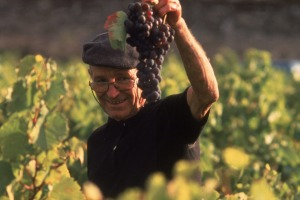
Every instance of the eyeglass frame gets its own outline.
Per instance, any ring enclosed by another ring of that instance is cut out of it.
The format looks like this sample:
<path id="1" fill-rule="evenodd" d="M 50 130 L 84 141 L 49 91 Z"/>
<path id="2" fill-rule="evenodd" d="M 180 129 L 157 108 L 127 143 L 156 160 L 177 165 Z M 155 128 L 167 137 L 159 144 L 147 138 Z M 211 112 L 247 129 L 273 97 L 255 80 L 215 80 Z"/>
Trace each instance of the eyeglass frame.
<path id="1" fill-rule="evenodd" d="M 104 93 L 108 91 L 110 85 L 113 84 L 113 85 L 116 89 L 120 91 L 124 91 L 131 90 L 134 86 L 136 82 L 136 79 L 128 78 L 129 79 L 121 80 L 117 80 L 112 82 L 104 81 L 96 82 L 92 81 L 94 82 L 89 81 L 89 85 L 93 91 L 100 93 Z M 131 84 L 132 82 L 132 86 L 126 89 L 120 89 L 120 86 L 117 86 L 116 84 L 124 82 L 125 84 L 125 81 L 130 81 Z M 102 84 L 101 86 L 103 85 L 104 86 L 105 84 L 106 88 L 106 89 L 102 91 L 98 91 L 95 89 L 95 85 L 99 84 L 98 85 Z"/>

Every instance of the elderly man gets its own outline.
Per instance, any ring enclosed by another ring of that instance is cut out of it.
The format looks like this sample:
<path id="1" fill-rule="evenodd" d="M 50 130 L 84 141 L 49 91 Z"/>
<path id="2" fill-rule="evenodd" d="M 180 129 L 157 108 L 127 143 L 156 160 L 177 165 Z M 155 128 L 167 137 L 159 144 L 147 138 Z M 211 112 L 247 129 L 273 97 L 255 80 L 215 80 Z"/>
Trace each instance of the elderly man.
<path id="1" fill-rule="evenodd" d="M 90 86 L 95 93 L 101 107 L 109 117 L 107 123 L 95 130 L 88 140 L 88 179 L 100 187 L 106 197 L 115 197 L 129 187 L 143 187 L 146 179 L 153 172 L 162 172 L 170 179 L 173 166 L 175 162 L 181 159 L 195 160 L 199 159 L 198 137 L 208 119 L 210 107 L 219 97 L 217 82 L 210 62 L 201 46 L 192 35 L 185 21 L 182 17 L 182 9 L 179 0 L 160 0 L 154 7 L 162 17 L 167 13 L 167 22 L 175 31 L 175 41 L 183 62 L 185 70 L 191 85 L 182 93 L 170 96 L 158 101 L 149 103 L 141 96 L 141 90 L 137 85 L 136 66 L 138 62 L 138 56 L 136 50 L 128 45 L 125 51 L 112 49 L 109 43 L 108 34 L 104 33 L 99 35 L 92 41 L 84 45 L 83 61 L 89 65 L 89 71 L 91 79 Z"/>

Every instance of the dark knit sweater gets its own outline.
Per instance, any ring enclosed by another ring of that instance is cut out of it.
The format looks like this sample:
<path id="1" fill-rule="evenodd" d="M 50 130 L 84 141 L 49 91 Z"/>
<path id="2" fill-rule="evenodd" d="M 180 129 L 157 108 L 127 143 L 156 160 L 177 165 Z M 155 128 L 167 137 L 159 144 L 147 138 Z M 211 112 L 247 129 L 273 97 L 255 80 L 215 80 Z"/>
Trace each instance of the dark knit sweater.
<path id="1" fill-rule="evenodd" d="M 125 121 L 116 121 L 109 118 L 107 123 L 94 131 L 88 140 L 88 179 L 98 185 L 106 197 L 114 197 L 128 187 L 143 187 L 146 179 L 152 173 L 158 171 L 162 172 L 169 178 L 171 177 L 173 166 L 177 160 L 184 159 L 195 160 L 199 159 L 199 150 L 198 137 L 208 118 L 208 114 L 200 121 L 194 119 L 190 111 L 186 98 L 187 90 L 184 93 L 173 95 L 154 103 L 147 104 L 133 117 Z"/>

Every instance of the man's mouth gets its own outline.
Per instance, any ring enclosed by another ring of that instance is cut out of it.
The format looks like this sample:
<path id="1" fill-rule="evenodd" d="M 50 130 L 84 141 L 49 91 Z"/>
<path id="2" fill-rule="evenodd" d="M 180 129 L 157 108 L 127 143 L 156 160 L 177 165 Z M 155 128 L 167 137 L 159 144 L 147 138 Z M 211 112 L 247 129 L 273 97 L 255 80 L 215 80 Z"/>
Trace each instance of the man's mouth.
<path id="1" fill-rule="evenodd" d="M 125 99 L 120 99 L 122 100 L 118 99 L 120 100 L 107 100 L 110 104 L 117 105 L 122 103 L 126 101 L 126 97 Z"/>

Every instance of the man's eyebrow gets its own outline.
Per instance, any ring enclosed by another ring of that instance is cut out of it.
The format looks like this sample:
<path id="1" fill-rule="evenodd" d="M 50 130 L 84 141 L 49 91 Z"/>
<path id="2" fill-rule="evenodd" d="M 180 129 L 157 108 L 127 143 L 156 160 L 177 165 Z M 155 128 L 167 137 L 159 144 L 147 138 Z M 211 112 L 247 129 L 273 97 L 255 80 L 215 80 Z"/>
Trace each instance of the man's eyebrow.
<path id="1" fill-rule="evenodd" d="M 106 78 L 105 75 L 96 75 L 92 78 L 96 79 L 94 78 L 100 78 L 105 79 Z"/>
<path id="2" fill-rule="evenodd" d="M 126 75 L 131 76 L 131 73 L 128 71 L 117 71 L 116 70 L 115 75 L 125 75 L 128 76 Z"/>

